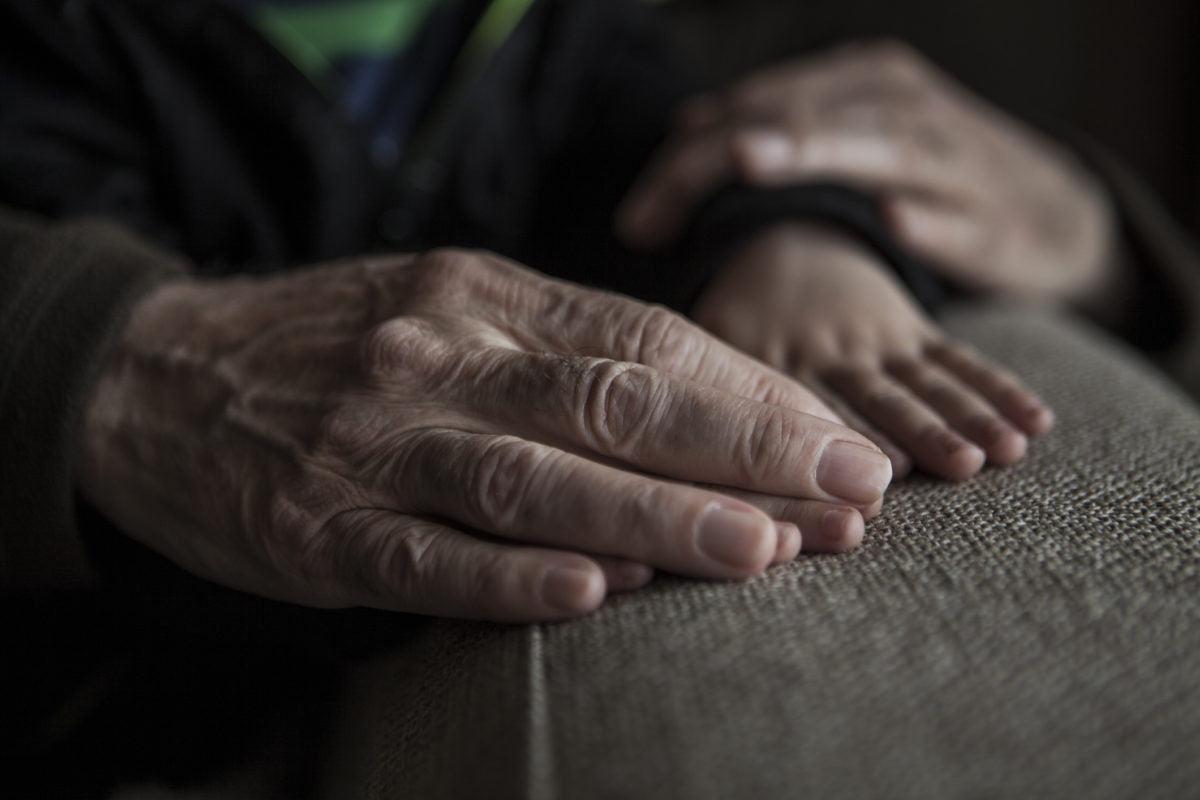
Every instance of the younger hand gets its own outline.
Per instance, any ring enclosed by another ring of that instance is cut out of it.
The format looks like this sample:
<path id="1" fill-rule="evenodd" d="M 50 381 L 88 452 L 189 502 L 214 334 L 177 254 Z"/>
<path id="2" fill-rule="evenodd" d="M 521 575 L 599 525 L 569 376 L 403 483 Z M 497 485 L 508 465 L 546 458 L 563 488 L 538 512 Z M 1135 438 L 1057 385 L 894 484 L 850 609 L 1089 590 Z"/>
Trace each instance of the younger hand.
<path id="1" fill-rule="evenodd" d="M 769 69 L 745 79 L 724 94 L 700 98 L 685 106 L 676 130 L 651 161 L 624 200 L 618 216 L 618 230 L 630 244 L 652 246 L 672 240 L 697 204 L 725 183 L 737 180 L 762 187 L 825 179 L 854 186 L 881 198 L 896 239 L 952 280 L 970 289 L 1021 295 L 1097 308 L 1111 305 L 1120 282 L 1112 208 L 1102 187 L 1069 152 L 974 96 L 912 50 L 898 43 L 845 46 L 826 54 Z"/>
<path id="2" fill-rule="evenodd" d="M 819 394 L 852 426 L 876 442 L 891 458 L 895 475 L 904 475 L 914 466 L 950 479 L 968 478 L 988 462 L 1011 465 L 1025 453 L 1028 435 L 1043 434 L 1052 425 L 1052 413 L 1014 376 L 967 347 L 950 341 L 914 304 L 904 289 L 877 259 L 840 233 L 815 226 L 784 225 L 758 235 L 716 276 L 693 310 L 693 318 L 725 340 L 802 381 Z"/>

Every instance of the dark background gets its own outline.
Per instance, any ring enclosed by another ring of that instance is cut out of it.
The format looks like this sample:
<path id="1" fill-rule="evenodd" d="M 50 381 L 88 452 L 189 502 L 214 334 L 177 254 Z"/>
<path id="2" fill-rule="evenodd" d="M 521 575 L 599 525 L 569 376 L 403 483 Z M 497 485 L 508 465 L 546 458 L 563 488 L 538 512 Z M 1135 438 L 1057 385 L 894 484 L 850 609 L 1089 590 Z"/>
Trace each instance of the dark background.
<path id="1" fill-rule="evenodd" d="M 673 0 L 662 5 L 684 55 L 703 75 L 718 83 L 752 67 L 846 41 L 887 35 L 908 41 L 977 92 L 1018 115 L 1042 124 L 1082 130 L 1121 155 L 1160 195 L 1177 218 L 1196 234 L 1200 225 L 1200 0 L 916 0 Z"/>

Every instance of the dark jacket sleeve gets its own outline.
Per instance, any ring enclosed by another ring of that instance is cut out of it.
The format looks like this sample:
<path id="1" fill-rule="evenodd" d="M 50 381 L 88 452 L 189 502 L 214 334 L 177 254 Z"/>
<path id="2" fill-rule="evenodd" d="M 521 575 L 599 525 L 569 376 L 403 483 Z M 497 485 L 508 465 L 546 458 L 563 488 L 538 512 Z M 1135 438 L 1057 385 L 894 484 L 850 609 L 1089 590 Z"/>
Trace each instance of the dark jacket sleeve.
<path id="1" fill-rule="evenodd" d="M 207 271 L 270 269 L 363 251 L 373 229 L 382 176 L 372 169 L 363 132 L 336 111 L 331 102 L 230 7 L 213 0 L 8 0 L 0 5 L 0 201 L 53 218 L 97 214 L 122 223 L 154 243 L 183 253 Z"/>
<path id="2" fill-rule="evenodd" d="M 147 247 L 118 228 L 94 220 L 54 224 L 0 207 L 0 429 L 5 439 L 0 461 L 0 590 L 83 586 L 95 579 L 75 525 L 73 459 L 83 408 L 93 375 L 110 339 L 134 301 L 158 282 L 182 273 L 181 264 Z"/>
<path id="3" fill-rule="evenodd" d="M 670 53 L 649 9 L 625 0 L 539 0 L 457 103 L 449 125 L 433 130 L 431 151 L 407 164 L 402 180 L 369 162 L 365 136 L 236 14 L 212 0 L 123 0 L 119 2 L 16 0 L 0 6 L 0 200 L 56 218 L 86 213 L 114 218 L 159 244 L 184 253 L 206 271 L 274 268 L 383 248 L 409 250 L 441 245 L 486 247 L 504 253 L 557 276 L 614 289 L 685 310 L 735 240 L 780 219 L 815 218 L 839 223 L 878 245 L 887 236 L 870 199 L 813 185 L 769 193 L 729 186 L 707 206 L 724 238 L 716 249 L 704 214 L 685 243 L 669 253 L 642 254 L 624 249 L 612 233 L 612 211 L 666 131 L 671 111 L 695 89 Z"/>

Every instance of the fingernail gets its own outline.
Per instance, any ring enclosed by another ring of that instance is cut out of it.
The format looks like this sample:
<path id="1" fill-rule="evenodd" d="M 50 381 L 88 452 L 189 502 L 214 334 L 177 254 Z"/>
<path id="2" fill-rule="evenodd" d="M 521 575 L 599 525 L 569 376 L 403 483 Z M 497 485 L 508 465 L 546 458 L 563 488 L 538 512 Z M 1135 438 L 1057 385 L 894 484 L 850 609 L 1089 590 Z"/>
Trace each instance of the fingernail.
<path id="1" fill-rule="evenodd" d="M 822 531 L 824 549 L 835 552 L 841 552 L 851 549 L 860 543 L 863 531 L 863 517 L 856 509 L 833 509 L 823 514 L 820 523 Z"/>
<path id="2" fill-rule="evenodd" d="M 619 577 L 622 589 L 629 588 L 639 588 L 650 582 L 654 576 L 654 570 L 650 567 L 646 565 L 634 562 L 623 564 L 619 571 Z"/>
<path id="3" fill-rule="evenodd" d="M 789 561 L 798 555 L 802 547 L 802 536 L 798 526 L 793 523 L 776 521 L 777 538 L 775 562 L 780 563 Z"/>
<path id="4" fill-rule="evenodd" d="M 592 594 L 593 575 L 592 571 L 575 567 L 557 567 L 549 570 L 544 575 L 541 588 L 541 596 L 545 603 L 559 610 L 574 614 L 590 610 L 594 604 Z"/>
<path id="5" fill-rule="evenodd" d="M 891 464 L 887 457 L 881 452 L 847 441 L 834 441 L 826 447 L 817 469 L 817 481 L 820 488 L 835 497 L 854 504 L 861 505 L 871 503 L 880 498 L 890 482 L 892 474 Z"/>
<path id="6" fill-rule="evenodd" d="M 702 553 L 717 561 L 740 570 L 752 567 L 757 568 L 763 564 L 762 545 L 765 526 L 762 517 L 751 513 L 715 506 L 701 520 L 696 543 Z"/>

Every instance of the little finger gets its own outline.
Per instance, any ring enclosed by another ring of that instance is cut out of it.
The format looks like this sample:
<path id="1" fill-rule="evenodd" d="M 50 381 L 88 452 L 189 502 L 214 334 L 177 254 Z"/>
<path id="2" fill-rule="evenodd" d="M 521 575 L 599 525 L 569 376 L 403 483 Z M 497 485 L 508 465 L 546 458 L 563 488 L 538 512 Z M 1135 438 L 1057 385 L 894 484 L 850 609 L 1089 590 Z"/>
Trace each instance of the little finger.
<path id="1" fill-rule="evenodd" d="M 337 531 L 337 552 L 328 562 L 340 581 L 345 599 L 352 604 L 428 615 L 512 622 L 534 622 L 566 619 L 588 613 L 601 605 L 606 593 L 606 572 L 594 559 L 575 553 L 487 541 L 434 521 L 375 510 L 342 520 Z"/>

